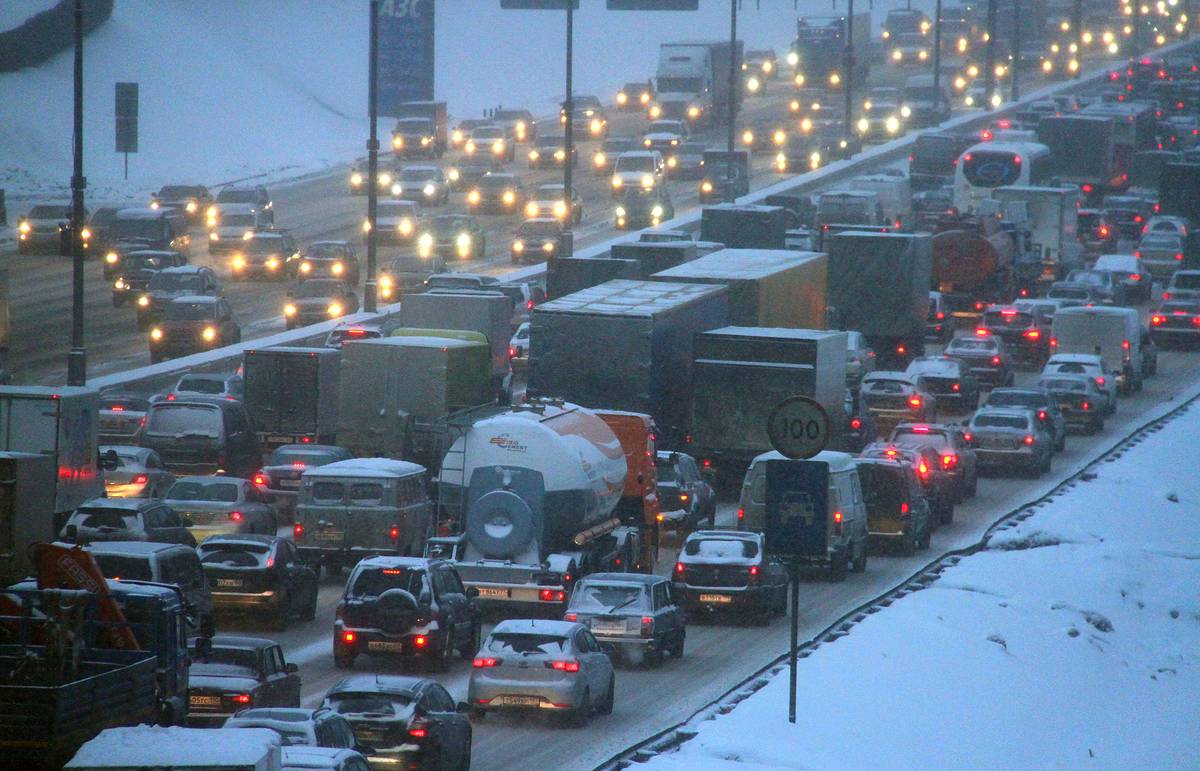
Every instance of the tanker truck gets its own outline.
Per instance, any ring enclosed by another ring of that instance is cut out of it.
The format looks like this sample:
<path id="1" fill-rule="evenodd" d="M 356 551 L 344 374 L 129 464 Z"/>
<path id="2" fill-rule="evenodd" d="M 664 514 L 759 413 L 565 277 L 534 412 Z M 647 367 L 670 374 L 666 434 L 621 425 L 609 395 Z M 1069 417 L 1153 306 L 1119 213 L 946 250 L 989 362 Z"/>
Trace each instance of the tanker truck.
<path id="1" fill-rule="evenodd" d="M 621 570 L 639 562 L 643 528 L 630 517 L 624 525 L 617 507 L 626 491 L 627 463 L 621 440 L 597 413 L 570 403 L 540 399 L 474 424 L 452 444 L 444 459 L 438 479 L 440 514 L 447 518 L 441 527 L 457 534 L 429 539 L 427 555 L 453 560 L 465 585 L 478 589 L 480 602 L 491 606 L 561 614 L 575 580 L 591 572 Z"/>
<path id="2" fill-rule="evenodd" d="M 985 305 L 995 302 L 1008 302 L 1014 290 L 1013 261 L 1015 246 L 1012 235 L 1000 229 L 997 218 L 968 215 L 959 215 L 942 221 L 932 239 L 932 288 L 942 293 L 948 308 L 955 318 L 980 318 Z"/>

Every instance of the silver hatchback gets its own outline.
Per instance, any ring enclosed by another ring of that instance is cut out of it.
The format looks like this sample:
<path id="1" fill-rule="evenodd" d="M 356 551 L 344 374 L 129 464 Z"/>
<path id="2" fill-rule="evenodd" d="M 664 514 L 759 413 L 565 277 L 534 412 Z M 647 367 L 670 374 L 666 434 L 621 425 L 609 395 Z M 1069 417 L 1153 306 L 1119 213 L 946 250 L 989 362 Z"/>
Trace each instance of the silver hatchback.
<path id="1" fill-rule="evenodd" d="M 494 710 L 542 710 L 560 714 L 575 726 L 586 723 L 593 711 L 599 714 L 611 714 L 614 702 L 615 680 L 613 665 L 592 633 L 583 624 L 560 621 L 533 620 L 505 620 L 498 624 L 484 642 L 474 660 L 467 697 L 474 713 L 478 717 Z"/>

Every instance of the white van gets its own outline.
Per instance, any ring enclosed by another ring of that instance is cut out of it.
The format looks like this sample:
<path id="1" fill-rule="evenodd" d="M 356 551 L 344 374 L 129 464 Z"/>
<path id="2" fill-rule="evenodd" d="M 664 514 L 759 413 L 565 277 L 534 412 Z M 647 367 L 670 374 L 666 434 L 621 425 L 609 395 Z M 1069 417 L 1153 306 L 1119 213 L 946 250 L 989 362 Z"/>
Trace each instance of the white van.
<path id="1" fill-rule="evenodd" d="M 1133 308 L 1104 306 L 1063 308 L 1055 314 L 1051 332 L 1051 349 L 1053 354 L 1093 354 L 1102 357 L 1106 371 L 1115 373 L 1119 394 L 1126 395 L 1142 388 L 1141 326 L 1137 310 Z"/>
<path id="2" fill-rule="evenodd" d="M 842 580 L 848 566 L 857 573 L 865 570 L 868 534 L 866 509 L 855 460 L 849 453 L 825 451 L 808 460 L 792 461 L 774 451 L 755 456 L 745 476 L 739 500 L 738 529 L 763 532 L 766 525 L 767 491 L 767 469 L 770 461 L 782 461 L 814 470 L 813 479 L 827 480 L 827 489 L 811 491 L 811 495 L 805 496 L 804 505 L 823 507 L 825 511 L 813 511 L 807 519 L 813 522 L 819 543 L 812 553 L 802 555 L 806 562 L 828 567 L 832 580 Z"/>
<path id="3" fill-rule="evenodd" d="M 82 746 L 65 768 L 74 771 L 139 771 L 146 768 L 161 771 L 282 771 L 281 736 L 273 730 L 265 728 L 229 728 L 205 729 L 141 725 L 106 729 Z"/>

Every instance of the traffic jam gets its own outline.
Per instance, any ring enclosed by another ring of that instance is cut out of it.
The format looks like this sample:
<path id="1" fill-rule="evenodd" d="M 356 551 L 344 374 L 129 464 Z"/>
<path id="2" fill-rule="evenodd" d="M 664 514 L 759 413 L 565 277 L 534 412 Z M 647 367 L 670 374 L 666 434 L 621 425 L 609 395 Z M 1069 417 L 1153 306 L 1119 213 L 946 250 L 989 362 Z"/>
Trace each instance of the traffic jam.
<path id="1" fill-rule="evenodd" d="M 148 370 L 117 387 L 0 385 L 10 509 L 0 611 L 0 747 L 17 767 L 406 768 L 599 767 L 658 728 L 645 717 L 707 679 L 727 690 L 785 650 L 788 607 L 815 618 L 837 597 L 867 596 L 873 581 L 950 549 L 964 527 L 989 521 L 1123 433 L 1128 422 L 1194 380 L 1200 309 L 1200 51 L 1181 44 L 1170 10 L 1132 27 L 1127 4 L 1086 3 L 1083 16 L 1056 6 L 1002 22 L 996 57 L 980 7 L 945 7 L 938 25 L 920 10 L 894 9 L 874 28 L 869 14 L 800 18 L 786 52 L 725 41 L 662 43 L 654 73 L 631 73 L 607 95 L 576 94 L 557 116 L 510 107 L 452 119 L 446 101 L 404 103 L 380 154 L 374 227 L 362 214 L 372 174 L 363 161 L 331 181 L 356 214 L 319 239 L 297 236 L 285 186 L 167 183 L 138 205 L 94 205 L 83 234 L 89 280 L 111 287 L 111 320 Z M 58 252 L 70 206 L 54 201 L 30 206 L 16 224 L 17 253 Z M 777 407 L 799 396 L 821 416 L 822 442 L 786 456 L 770 428 Z M 767 538 L 785 508 L 803 544 L 785 561 Z M 366 318 L 367 235 L 379 246 L 378 314 Z M 1007 104 L 1014 79 L 1044 96 Z M 737 200 L 787 179 L 796 185 L 748 203 Z M 1097 68 L 1104 74 L 1080 88 L 1052 88 Z M 284 332 L 287 343 L 257 346 L 253 338 Z M 198 729 L 159 735 L 150 725 Z M 1020 48 L 1007 35 L 1028 25 Z"/>

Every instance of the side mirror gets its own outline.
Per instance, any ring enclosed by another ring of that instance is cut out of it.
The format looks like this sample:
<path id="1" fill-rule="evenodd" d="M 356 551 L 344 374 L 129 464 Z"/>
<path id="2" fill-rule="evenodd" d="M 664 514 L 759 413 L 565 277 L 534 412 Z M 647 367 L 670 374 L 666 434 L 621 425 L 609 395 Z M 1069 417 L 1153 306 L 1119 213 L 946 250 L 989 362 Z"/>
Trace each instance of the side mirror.
<path id="1" fill-rule="evenodd" d="M 456 711 L 459 713 L 465 713 L 469 712 L 471 708 L 469 703 L 465 702 L 458 702 L 456 705 Z"/>
<path id="2" fill-rule="evenodd" d="M 466 595 L 469 599 L 477 599 L 480 595 L 480 591 L 478 587 L 470 586 L 472 587 L 467 587 L 465 591 Z"/>
<path id="3" fill-rule="evenodd" d="M 287 674 L 294 674 L 298 673 L 299 669 L 297 664 L 289 662 L 285 664 L 284 671 Z"/>
<path id="4" fill-rule="evenodd" d="M 418 599 L 418 604 L 422 606 L 430 606 L 432 603 L 432 597 L 431 593 L 427 591 L 420 592 Z"/>
<path id="5" fill-rule="evenodd" d="M 119 458 L 115 450 L 109 449 L 101 456 L 99 462 L 100 468 L 105 471 L 111 471 L 119 468 Z"/>
<path id="6" fill-rule="evenodd" d="M 76 525 L 71 524 L 64 527 L 62 535 L 64 539 L 69 542 L 75 542 L 78 538 L 78 529 Z"/>

